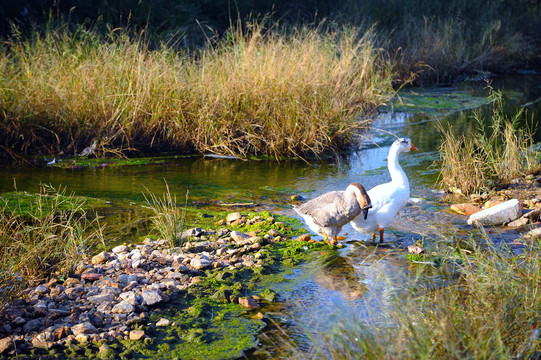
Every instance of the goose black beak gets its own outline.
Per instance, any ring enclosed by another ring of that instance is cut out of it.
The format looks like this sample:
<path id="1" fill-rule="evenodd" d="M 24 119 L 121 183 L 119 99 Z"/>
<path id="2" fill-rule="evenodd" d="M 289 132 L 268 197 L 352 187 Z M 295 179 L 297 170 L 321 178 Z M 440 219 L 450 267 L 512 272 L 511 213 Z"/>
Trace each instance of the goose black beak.
<path id="1" fill-rule="evenodd" d="M 364 216 L 364 220 L 368 219 L 367 218 L 368 212 L 371 207 L 372 209 L 372 205 L 368 205 L 362 208 L 364 209 L 362 209 Z"/>

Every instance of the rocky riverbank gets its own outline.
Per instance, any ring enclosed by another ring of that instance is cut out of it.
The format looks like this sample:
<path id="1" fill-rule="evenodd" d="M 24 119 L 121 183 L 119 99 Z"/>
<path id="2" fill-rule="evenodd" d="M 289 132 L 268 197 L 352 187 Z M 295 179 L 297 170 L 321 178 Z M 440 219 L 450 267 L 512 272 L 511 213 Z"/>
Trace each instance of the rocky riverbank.
<path id="1" fill-rule="evenodd" d="M 539 228 L 541 217 L 541 177 L 530 175 L 523 178 L 518 178 L 514 180 L 503 189 L 496 190 L 491 193 L 477 194 L 473 194 L 469 196 L 469 201 L 456 203 L 451 205 L 450 209 L 459 214 L 468 216 L 468 223 L 472 224 L 476 223 L 488 225 L 505 225 L 507 228 L 516 230 L 526 238 L 537 237 L 541 237 L 541 232 Z"/>
<path id="2" fill-rule="evenodd" d="M 65 278 L 55 276 L 46 282 L 26 290 L 21 298 L 5 306 L 0 313 L 0 355 L 5 356 L 30 353 L 36 349 L 65 349 L 74 344 L 92 343 L 100 346 L 99 351 L 110 350 L 109 343 L 120 340 L 150 342 L 157 328 L 182 326 L 182 324 L 161 316 L 161 309 L 170 302 L 182 300 L 185 312 L 193 312 L 194 300 L 200 298 L 211 298 L 222 303 L 232 304 L 245 309 L 258 309 L 262 300 L 261 296 L 253 295 L 256 283 L 264 273 L 272 273 L 271 268 L 286 258 L 279 256 L 285 252 L 276 251 L 281 247 L 291 247 L 286 253 L 294 254 L 314 248 L 325 248 L 320 243 L 313 243 L 307 235 L 300 238 L 311 242 L 293 241 L 288 228 L 273 217 L 262 218 L 258 216 L 249 219 L 239 213 L 232 213 L 218 223 L 223 225 L 217 231 L 193 228 L 184 232 L 183 237 L 188 240 L 181 247 L 167 248 L 164 240 L 152 240 L 148 238 L 141 244 L 120 245 L 107 252 L 102 252 L 79 263 L 74 273 Z M 260 227 L 255 231 L 245 232 L 230 230 L 236 226 Z M 263 315 L 256 312 L 255 317 L 261 319 Z M 196 317 L 201 316 L 200 312 L 195 312 Z"/>

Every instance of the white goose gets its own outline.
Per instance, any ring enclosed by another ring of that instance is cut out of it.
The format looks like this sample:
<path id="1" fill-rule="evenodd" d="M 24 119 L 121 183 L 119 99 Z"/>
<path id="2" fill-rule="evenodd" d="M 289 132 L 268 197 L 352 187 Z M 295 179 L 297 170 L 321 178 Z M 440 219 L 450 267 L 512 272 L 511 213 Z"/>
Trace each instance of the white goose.
<path id="1" fill-rule="evenodd" d="M 400 153 L 407 152 L 411 150 L 418 151 L 409 138 L 398 138 L 392 145 L 389 151 L 388 160 L 388 167 L 391 178 L 391 182 L 378 185 L 367 191 L 372 203 L 372 207 L 368 212 L 368 216 L 365 218 L 358 216 L 351 221 L 352 228 L 361 233 L 372 233 L 372 241 L 374 241 L 376 236 L 376 232 L 379 231 L 380 237 L 380 242 L 383 242 L 384 229 L 395 217 L 399 211 L 405 207 L 410 195 L 409 183 L 406 175 L 399 164 L 398 159 Z"/>
<path id="2" fill-rule="evenodd" d="M 329 239 L 332 239 L 332 244 L 336 244 L 337 240 L 337 236 L 340 232 L 343 226 L 358 216 L 363 217 L 359 214 L 363 211 L 365 219 L 371 206 L 371 202 L 363 186 L 357 183 L 351 183 L 345 191 L 334 191 L 326 193 L 299 206 L 293 206 L 294 210 L 302 217 L 311 230 L 323 236 L 326 243 L 329 243 Z"/>

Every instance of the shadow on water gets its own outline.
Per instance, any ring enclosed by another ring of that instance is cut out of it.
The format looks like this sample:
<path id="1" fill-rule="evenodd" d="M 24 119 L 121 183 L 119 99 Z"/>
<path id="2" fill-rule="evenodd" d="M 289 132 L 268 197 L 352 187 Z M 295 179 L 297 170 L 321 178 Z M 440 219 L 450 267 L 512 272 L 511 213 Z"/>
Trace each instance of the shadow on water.
<path id="1" fill-rule="evenodd" d="M 361 149 L 335 161 L 309 164 L 299 161 L 246 161 L 200 157 L 173 158 L 158 164 L 71 169 L 49 167 L 0 169 L 0 194 L 14 190 L 14 182 L 19 191 L 38 192 L 40 183 L 64 186 L 75 194 L 106 199 L 112 206 L 102 214 L 105 222 L 116 226 L 117 230 L 110 232 L 112 238 L 129 241 L 147 234 L 149 213 L 144 204 L 144 192 L 162 194 L 165 190 L 164 179 L 179 203 L 184 203 L 188 193 L 188 204 L 212 208 L 237 203 L 254 203 L 250 210 L 269 210 L 289 216 L 295 216 L 289 203 L 291 194 L 301 194 L 306 198 L 312 198 L 329 191 L 346 188 L 349 183 L 356 181 L 368 188 L 389 180 L 386 161 L 389 148 L 396 136 L 411 138 L 420 151 L 401 155 L 400 162 L 409 177 L 412 197 L 419 198 L 420 202 L 410 203 L 386 232 L 386 240 L 395 245 L 386 247 L 364 246 L 363 242 L 371 235 L 357 234 L 348 224 L 342 231 L 348 234 L 348 240 L 360 240 L 359 244 L 351 243 L 326 263 L 308 263 L 295 270 L 281 293 L 282 299 L 275 315 L 270 314 L 302 349 L 309 347 L 312 340 L 306 333 L 306 329 L 321 331 L 332 328 L 336 323 L 382 314 L 383 318 L 389 306 L 395 306 L 392 301 L 408 278 L 419 275 L 415 267 L 403 258 L 401 249 L 416 241 L 429 240 L 437 234 L 445 231 L 467 235 L 473 230 L 464 226 L 464 218 L 445 211 L 446 207 L 438 193 L 433 191 L 437 184 L 438 169 L 434 164 L 439 156 L 440 137 L 436 129 L 437 122 L 448 122 L 457 133 L 465 133 L 475 125 L 471 110 L 456 109 L 450 114 L 436 112 L 428 114 L 381 113 L 368 137 L 362 137 Z M 521 106 L 527 106 L 528 119 L 538 120 L 541 107 L 541 77 L 537 76 L 498 78 L 491 83 L 495 89 L 502 89 L 508 110 L 513 113 Z M 442 94 L 461 93 L 484 97 L 489 93 L 482 83 L 465 83 L 455 88 L 436 90 Z M 437 287 L 441 280 L 423 272 L 421 278 Z M 247 356 L 255 358 L 266 357 L 256 352 Z M 278 330 L 270 326 L 264 336 Z M 504 235 L 495 232 L 494 236 L 516 236 L 512 233 Z M 535 139 L 541 140 L 539 128 Z"/>

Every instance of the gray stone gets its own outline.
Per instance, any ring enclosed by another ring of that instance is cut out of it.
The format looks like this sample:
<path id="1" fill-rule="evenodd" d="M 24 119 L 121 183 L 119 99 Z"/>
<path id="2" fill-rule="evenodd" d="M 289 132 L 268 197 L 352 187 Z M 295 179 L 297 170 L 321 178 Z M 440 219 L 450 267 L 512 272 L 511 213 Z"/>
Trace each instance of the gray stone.
<path id="1" fill-rule="evenodd" d="M 163 318 L 161 318 L 156 324 L 157 327 L 169 326 L 170 324 L 170 320 Z"/>
<path id="2" fill-rule="evenodd" d="M 13 321 L 14 324 L 15 322 L 15 324 L 20 326 L 26 323 L 26 320 L 20 316 L 16 317 Z"/>
<path id="3" fill-rule="evenodd" d="M 128 291 L 120 294 L 119 297 L 126 302 L 134 306 L 137 304 L 137 299 L 136 295 L 134 291 Z"/>
<path id="4" fill-rule="evenodd" d="M 76 336 L 80 334 L 93 334 L 98 333 L 98 331 L 94 325 L 93 325 L 89 322 L 85 322 L 77 324 L 71 327 L 71 330 L 74 336 Z"/>
<path id="5" fill-rule="evenodd" d="M 195 269 L 200 270 L 211 266 L 212 263 L 209 260 L 205 259 L 200 259 L 194 258 L 190 260 L 190 265 Z"/>
<path id="6" fill-rule="evenodd" d="M 470 216 L 468 220 L 468 224 L 471 225 L 483 226 L 498 225 L 511 222 L 517 219 L 521 216 L 521 209 L 519 201 L 517 199 L 513 199 L 494 206 L 476 213 Z"/>
<path id="7" fill-rule="evenodd" d="M 541 226 L 540 228 L 536 228 L 529 231 L 524 234 L 524 237 L 536 239 L 541 237 Z"/>
<path id="8" fill-rule="evenodd" d="M 26 333 L 33 332 L 39 330 L 42 325 L 42 319 L 40 318 L 36 318 L 38 319 L 31 320 L 25 323 L 23 327 L 23 331 Z"/>
<path id="9" fill-rule="evenodd" d="M 163 301 L 162 297 L 159 295 L 157 291 L 150 291 L 146 290 L 148 291 L 143 291 L 141 295 L 142 300 L 141 303 L 143 305 L 149 305 L 149 306 L 157 304 Z"/>
<path id="10" fill-rule="evenodd" d="M 109 260 L 109 256 L 106 252 L 102 252 L 92 257 L 91 262 L 91 263 L 95 265 L 104 263 Z"/>
<path id="11" fill-rule="evenodd" d="M 34 289 L 34 293 L 41 295 L 43 295 L 49 293 L 50 289 L 43 285 L 39 285 Z"/>
<path id="12" fill-rule="evenodd" d="M 187 239 L 191 237 L 197 237 L 201 236 L 205 234 L 205 231 L 198 227 L 196 227 L 183 231 L 183 232 L 181 236 L 183 239 Z"/>
<path id="13" fill-rule="evenodd" d="M 236 241 L 248 239 L 252 236 L 249 235 L 241 232 L 236 231 L 232 231 L 230 234 L 231 237 Z"/>
<path id="14" fill-rule="evenodd" d="M 101 294 L 99 295 L 91 296 L 87 298 L 88 301 L 94 304 L 100 305 L 102 304 L 106 304 L 110 303 L 114 300 L 115 296 L 111 294 Z"/>
<path id="15" fill-rule="evenodd" d="M 114 247 L 112 250 L 113 253 L 117 254 L 126 253 L 130 252 L 130 248 L 128 246 L 124 245 L 121 245 Z"/>
<path id="16" fill-rule="evenodd" d="M 140 340 L 144 338 L 145 334 L 146 333 L 142 330 L 131 330 L 129 334 L 129 339 L 132 340 Z"/>
<path id="17" fill-rule="evenodd" d="M 112 312 L 114 313 L 129 314 L 134 312 L 135 310 L 134 306 L 127 302 L 123 300 L 112 308 Z"/>
<path id="18" fill-rule="evenodd" d="M 228 223 L 228 224 L 238 220 L 240 220 L 242 219 L 242 215 L 238 212 L 233 212 L 235 213 L 229 213 L 226 218 L 226 223 Z"/>

